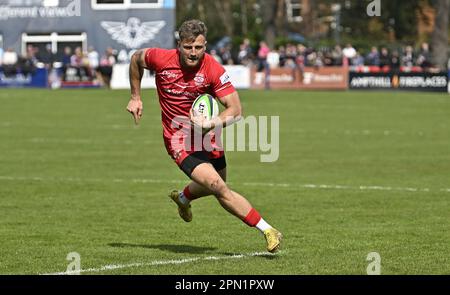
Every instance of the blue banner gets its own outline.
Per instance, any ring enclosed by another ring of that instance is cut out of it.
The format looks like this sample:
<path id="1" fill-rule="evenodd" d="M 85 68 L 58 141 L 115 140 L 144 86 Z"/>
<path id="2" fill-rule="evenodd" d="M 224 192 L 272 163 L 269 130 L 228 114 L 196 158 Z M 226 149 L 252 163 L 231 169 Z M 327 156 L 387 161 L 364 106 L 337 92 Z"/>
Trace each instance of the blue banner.
<path id="1" fill-rule="evenodd" d="M 13 87 L 18 88 L 25 87 L 46 88 L 48 85 L 48 70 L 44 68 L 37 68 L 33 74 L 25 75 L 21 74 L 17 74 L 12 76 L 5 76 L 1 70 L 0 72 L 0 87 Z"/>

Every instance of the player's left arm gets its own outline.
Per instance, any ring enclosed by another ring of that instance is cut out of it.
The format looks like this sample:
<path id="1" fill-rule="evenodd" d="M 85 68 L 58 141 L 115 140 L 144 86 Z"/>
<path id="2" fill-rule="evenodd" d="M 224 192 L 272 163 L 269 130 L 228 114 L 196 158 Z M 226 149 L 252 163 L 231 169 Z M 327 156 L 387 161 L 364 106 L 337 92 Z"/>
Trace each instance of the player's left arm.
<path id="1" fill-rule="evenodd" d="M 212 128 L 220 125 L 224 127 L 228 126 L 241 119 L 242 115 L 242 107 L 239 95 L 237 91 L 231 93 L 222 97 L 218 97 L 219 102 L 226 108 L 220 113 L 218 117 L 212 119 Z"/>
<path id="2" fill-rule="evenodd" d="M 231 93 L 221 97 L 217 98 L 219 101 L 225 108 L 218 116 L 211 119 L 212 120 L 206 120 L 202 115 L 195 116 L 191 108 L 190 114 L 190 118 L 193 123 L 198 126 L 202 128 L 204 133 L 218 126 L 224 127 L 228 126 L 241 119 L 242 115 L 242 108 L 239 96 L 236 90 Z"/>
<path id="3" fill-rule="evenodd" d="M 218 64 L 216 61 L 212 61 L 209 68 L 209 75 L 211 78 L 211 88 L 209 93 L 217 98 L 218 100 L 225 108 L 218 116 L 213 118 L 210 120 L 206 120 L 201 116 L 193 116 L 191 111 L 191 120 L 196 126 L 201 126 L 204 132 L 215 128 L 216 127 L 226 127 L 241 119 L 242 115 L 242 108 L 238 92 L 234 88 L 230 81 L 230 77 L 222 65 Z"/>

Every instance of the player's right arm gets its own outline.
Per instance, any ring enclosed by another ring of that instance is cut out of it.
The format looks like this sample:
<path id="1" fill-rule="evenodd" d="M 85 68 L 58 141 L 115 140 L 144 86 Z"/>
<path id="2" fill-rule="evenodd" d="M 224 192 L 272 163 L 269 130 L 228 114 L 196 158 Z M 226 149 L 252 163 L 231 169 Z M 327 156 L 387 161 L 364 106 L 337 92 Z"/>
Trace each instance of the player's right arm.
<path id="1" fill-rule="evenodd" d="M 129 76 L 131 93 L 131 97 L 126 110 L 132 114 L 136 124 L 139 124 L 139 120 L 142 118 L 143 104 L 141 98 L 141 83 L 145 68 L 147 68 L 145 58 L 145 54 L 148 49 L 140 49 L 134 53 L 131 59 L 129 69 Z"/>

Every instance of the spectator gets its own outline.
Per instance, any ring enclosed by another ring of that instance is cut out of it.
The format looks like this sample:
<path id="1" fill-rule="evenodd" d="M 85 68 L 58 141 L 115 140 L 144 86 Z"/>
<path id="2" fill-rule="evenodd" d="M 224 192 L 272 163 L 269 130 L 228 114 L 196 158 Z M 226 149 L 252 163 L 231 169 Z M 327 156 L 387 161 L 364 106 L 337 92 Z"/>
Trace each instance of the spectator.
<path id="1" fill-rule="evenodd" d="M 344 58 L 345 58 L 350 61 L 351 60 L 355 57 L 356 57 L 357 52 L 356 51 L 350 43 L 346 45 L 346 46 L 343 50 L 343 54 Z"/>
<path id="2" fill-rule="evenodd" d="M 298 47 L 292 44 L 287 44 L 286 46 L 286 50 L 284 66 L 292 69 L 296 68 L 296 60 L 298 53 L 297 48 Z"/>
<path id="3" fill-rule="evenodd" d="M 84 81 L 89 80 L 90 76 L 89 69 L 88 70 L 89 64 L 89 62 L 86 56 L 82 51 L 81 47 L 76 47 L 74 54 L 71 57 L 70 65 L 71 67 L 76 69 L 79 79 Z"/>
<path id="4" fill-rule="evenodd" d="M 81 49 L 81 47 L 76 47 L 75 50 L 74 54 L 71 56 L 70 61 L 70 65 L 73 67 L 78 68 L 82 66 L 83 55 Z"/>
<path id="5" fill-rule="evenodd" d="M 69 70 L 71 61 L 72 51 L 71 47 L 67 46 L 64 48 L 64 52 L 62 56 L 63 74 L 62 80 L 67 81 L 67 71 Z"/>
<path id="6" fill-rule="evenodd" d="M 414 65 L 414 54 L 412 46 L 406 46 L 404 53 L 401 59 L 401 65 L 405 67 L 413 67 Z"/>
<path id="7" fill-rule="evenodd" d="M 364 66 L 364 59 L 360 53 L 359 51 L 356 51 L 355 55 L 350 61 L 352 66 Z"/>
<path id="8" fill-rule="evenodd" d="M 249 65 L 251 60 L 252 54 L 252 49 L 250 44 L 250 40 L 247 38 L 245 38 L 240 46 L 238 56 L 238 62 L 243 65 Z"/>
<path id="9" fill-rule="evenodd" d="M 95 76 L 95 74 L 99 66 L 99 56 L 98 52 L 93 48 L 95 47 L 90 46 L 88 49 L 88 54 L 87 54 L 89 62 L 90 72 L 91 70 L 91 76 Z"/>
<path id="10" fill-rule="evenodd" d="M 367 65 L 374 66 L 379 66 L 380 64 L 380 58 L 379 53 L 377 47 L 372 47 L 370 53 L 366 56 L 366 60 L 365 64 Z"/>
<path id="11" fill-rule="evenodd" d="M 12 49 L 14 48 L 8 48 L 5 53 L 4 51 L 3 58 L 3 62 L 2 60 L 3 70 L 6 77 L 10 77 L 16 75 L 17 73 L 17 67 L 18 57 L 17 53 Z"/>
<path id="12" fill-rule="evenodd" d="M 287 57 L 286 52 L 286 50 L 284 46 L 279 46 L 278 50 L 279 58 L 279 65 L 280 67 L 284 67 L 286 62 Z"/>
<path id="13" fill-rule="evenodd" d="M 391 58 L 389 54 L 389 52 L 387 48 L 383 47 L 381 50 L 379 61 L 379 64 L 380 68 L 388 69 L 387 67 L 390 67 L 391 63 Z"/>
<path id="14" fill-rule="evenodd" d="M 210 54 L 218 63 L 223 64 L 223 62 L 221 58 L 217 53 L 217 51 L 213 49 L 213 50 L 210 51 Z"/>
<path id="15" fill-rule="evenodd" d="M 219 54 L 223 62 L 223 64 L 227 65 L 231 65 L 234 63 L 232 58 L 231 49 L 231 45 L 228 44 L 223 47 L 222 46 L 219 50 Z"/>
<path id="16" fill-rule="evenodd" d="M 34 55 L 34 50 L 32 51 L 28 51 L 26 56 L 21 56 L 18 58 L 17 67 L 20 72 L 23 76 L 27 76 L 34 73 L 36 68 L 35 63 L 36 63 L 36 59 Z"/>
<path id="17" fill-rule="evenodd" d="M 27 45 L 26 52 L 26 57 L 32 60 L 34 64 L 38 62 L 37 57 L 39 54 L 39 48 L 32 45 Z"/>
<path id="18" fill-rule="evenodd" d="M 110 83 L 112 75 L 112 69 L 114 65 L 116 62 L 116 58 L 115 58 L 113 49 L 110 47 L 108 47 L 103 55 L 100 60 L 100 64 L 98 68 L 99 78 L 100 76 L 101 80 L 106 87 L 110 88 Z"/>
<path id="19" fill-rule="evenodd" d="M 295 62 L 296 65 L 300 70 L 303 74 L 303 72 L 306 62 L 306 48 L 304 45 L 300 44 L 298 44 L 297 47 L 297 54 Z"/>
<path id="20" fill-rule="evenodd" d="M 64 48 L 64 52 L 62 58 L 62 63 L 65 69 L 69 66 L 70 66 L 71 61 L 72 51 L 71 47 L 68 47 L 68 46 Z"/>
<path id="21" fill-rule="evenodd" d="M 325 61 L 326 57 L 324 53 L 325 52 L 319 51 L 318 50 L 314 65 L 316 67 L 323 67 L 325 65 Z"/>
<path id="22" fill-rule="evenodd" d="M 267 55 L 267 61 L 269 68 L 275 68 L 279 67 L 280 63 L 280 57 L 279 53 L 275 50 L 271 50 Z"/>
<path id="23" fill-rule="evenodd" d="M 318 52 L 322 54 L 322 59 L 324 66 L 334 66 L 334 60 L 332 56 L 332 52 L 328 50 Z"/>
<path id="24" fill-rule="evenodd" d="M 431 54 L 430 52 L 428 43 L 422 43 L 421 48 L 419 54 L 417 58 L 416 64 L 424 69 L 427 69 L 431 67 L 432 66 L 430 61 L 431 59 Z"/>
<path id="25" fill-rule="evenodd" d="M 400 71 L 400 66 L 401 62 L 400 59 L 400 55 L 398 51 L 399 50 L 394 50 L 392 53 L 390 60 L 390 64 L 391 70 L 395 73 L 399 73 Z"/>
<path id="26" fill-rule="evenodd" d="M 270 48 L 268 47 L 266 42 L 262 41 L 260 43 L 260 47 L 258 51 L 258 66 L 257 71 L 260 72 L 267 69 L 268 68 L 267 59 L 267 55 L 269 54 L 270 50 Z"/>
<path id="27" fill-rule="evenodd" d="M 56 57 L 52 50 L 52 48 L 51 44 L 47 44 L 44 52 L 38 54 L 37 59 L 38 61 L 43 63 L 47 69 L 51 69 L 53 65 L 53 64 L 56 60 Z"/>
<path id="28" fill-rule="evenodd" d="M 340 45 L 336 45 L 332 51 L 331 53 L 332 63 L 333 65 L 338 66 L 342 66 L 343 64 L 343 53 L 342 49 Z"/>
<path id="29" fill-rule="evenodd" d="M 0 47 L 0 68 L 2 66 L 3 58 L 4 51 L 2 47 Z"/>
<path id="30" fill-rule="evenodd" d="M 307 55 L 307 61 L 308 65 L 315 67 L 322 67 L 324 64 L 323 60 L 323 56 L 322 52 L 318 52 L 312 51 L 311 53 Z"/>

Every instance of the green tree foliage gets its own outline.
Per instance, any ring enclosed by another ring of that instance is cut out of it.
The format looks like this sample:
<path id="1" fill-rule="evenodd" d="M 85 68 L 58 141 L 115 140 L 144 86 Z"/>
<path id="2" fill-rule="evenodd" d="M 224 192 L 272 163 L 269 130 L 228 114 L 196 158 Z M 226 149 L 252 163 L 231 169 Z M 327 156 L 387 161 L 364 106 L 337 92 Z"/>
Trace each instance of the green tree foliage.
<path id="1" fill-rule="evenodd" d="M 373 42 L 375 38 L 379 42 L 391 42 L 395 41 L 402 42 L 414 42 L 417 38 L 417 18 L 421 8 L 421 3 L 427 0 L 408 0 L 380 1 L 381 5 L 381 16 L 372 17 L 367 15 L 367 5 L 373 1 L 363 0 L 348 0 L 346 1 L 339 1 L 343 3 L 342 12 L 342 29 L 344 37 L 349 38 L 361 39 Z"/>
<path id="2" fill-rule="evenodd" d="M 443 70 L 447 68 L 447 64 L 449 56 L 449 22 L 450 4 L 450 0 L 433 0 L 434 7 L 437 12 L 435 23 L 435 27 L 431 39 L 432 58 L 434 65 Z"/>
<path id="3" fill-rule="evenodd" d="M 426 15 L 422 11 L 424 7 L 431 5 L 438 9 L 445 9 L 449 5 L 442 5 L 450 0 L 380 0 L 381 6 L 381 16 L 372 17 L 367 15 L 367 6 L 374 0 L 305 0 L 310 10 L 302 15 L 304 21 L 300 23 L 287 23 L 286 18 L 286 0 L 222 0 L 218 1 L 202 0 L 177 0 L 177 26 L 187 19 L 198 18 L 203 20 L 208 24 L 209 32 L 208 40 L 212 45 L 225 36 L 231 37 L 235 50 L 242 40 L 247 37 L 252 41 L 252 45 L 256 47 L 259 41 L 264 39 L 273 47 L 281 40 L 289 41 L 287 37 L 289 33 L 299 33 L 304 36 L 310 45 L 320 45 L 350 42 L 360 49 L 368 49 L 372 46 L 390 45 L 394 47 L 406 44 L 416 45 L 424 39 L 418 39 L 418 17 L 426 19 Z M 337 12 L 332 9 L 333 4 L 340 4 L 341 9 Z M 441 16 L 449 11 L 439 13 L 445 25 L 445 19 Z M 426 39 L 432 41 L 429 35 Z M 435 6 L 440 2 L 441 6 Z M 314 29 L 318 27 L 322 29 Z"/>
<path id="4" fill-rule="evenodd" d="M 196 18 L 205 21 L 208 27 L 208 42 L 214 44 L 225 36 L 231 37 L 234 43 L 240 43 L 245 37 L 249 37 L 253 41 L 262 39 L 263 33 L 263 26 L 260 6 L 257 0 L 222 0 L 218 1 L 198 0 L 177 0 L 176 15 L 177 26 L 181 25 L 182 22 L 188 19 Z"/>

